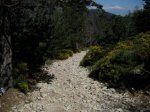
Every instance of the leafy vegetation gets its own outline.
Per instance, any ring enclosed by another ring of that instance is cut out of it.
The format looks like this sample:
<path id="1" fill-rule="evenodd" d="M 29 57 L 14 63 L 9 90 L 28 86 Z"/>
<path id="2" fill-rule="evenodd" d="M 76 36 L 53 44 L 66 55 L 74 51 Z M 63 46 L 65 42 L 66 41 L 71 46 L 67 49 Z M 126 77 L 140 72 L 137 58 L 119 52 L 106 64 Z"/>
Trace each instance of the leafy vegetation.
<path id="1" fill-rule="evenodd" d="M 29 90 L 27 78 L 28 78 L 28 70 L 29 72 L 27 65 L 27 63 L 22 62 L 18 64 L 17 63 L 13 70 L 13 78 L 15 79 L 14 82 L 14 86 L 21 90 L 21 91 L 25 93 Z"/>
<path id="2" fill-rule="evenodd" d="M 110 51 L 107 55 L 95 63 L 96 64 L 92 66 L 92 71 L 91 76 L 97 77 L 100 80 L 105 80 L 112 86 L 132 87 L 139 88 L 143 87 L 148 84 L 149 84 L 150 74 L 149 67 L 150 57 L 150 53 L 148 52 L 146 52 L 150 50 L 150 33 L 149 32 L 145 33 L 142 33 L 136 36 L 129 38 L 130 39 L 122 42 L 119 42 L 114 49 Z"/>
<path id="3" fill-rule="evenodd" d="M 149 11 L 150 4 L 149 0 L 144 0 L 145 4 L 144 9 L 136 10 L 132 13 L 130 13 L 124 17 L 107 14 L 106 12 L 102 14 L 98 13 L 92 17 L 96 18 L 95 19 L 91 21 L 93 25 L 88 25 L 94 28 L 92 29 L 98 29 L 96 28 L 103 29 L 99 33 L 99 34 L 94 30 L 88 34 L 93 38 L 91 38 L 90 45 L 93 44 L 98 44 L 99 46 L 103 45 L 103 49 L 107 49 L 103 55 L 99 52 L 99 49 L 95 50 L 96 49 L 90 49 L 86 56 L 84 58 L 81 62 L 81 66 L 86 66 L 90 65 L 91 67 L 91 72 L 90 77 L 92 77 L 101 81 L 107 82 L 110 86 L 114 87 L 129 88 L 133 88 L 140 89 L 144 88 L 150 84 L 149 82 L 150 78 L 150 70 L 149 72 L 150 66 L 149 67 L 150 57 L 150 35 L 149 30 L 150 32 L 149 23 L 149 19 L 148 19 L 150 14 Z M 102 23 L 97 21 L 99 17 L 102 18 Z M 99 55 L 95 55 L 98 51 Z M 101 15 L 99 16 L 95 16 L 99 14 Z M 145 33 L 140 33 L 143 32 Z"/>
<path id="4" fill-rule="evenodd" d="M 73 51 L 64 49 L 60 51 L 59 51 L 57 55 L 56 53 L 56 59 L 60 59 L 61 60 L 66 59 L 73 55 Z"/>
<path id="5" fill-rule="evenodd" d="M 13 64 L 13 73 L 14 85 L 22 91 L 27 92 L 29 88 L 27 79 L 39 77 L 35 75 L 33 76 L 34 72 L 41 67 L 44 63 L 51 64 L 50 60 L 57 59 L 66 59 L 73 55 L 73 52 L 80 52 L 80 50 L 85 48 L 91 46 L 88 53 L 84 58 L 81 63 L 82 66 L 92 66 L 92 71 L 91 75 L 101 80 L 106 81 L 115 86 L 129 86 L 133 87 L 138 85 L 139 87 L 143 87 L 148 83 L 149 77 L 150 59 L 150 55 L 148 51 L 150 51 L 150 34 L 146 31 L 150 31 L 150 4 L 149 0 L 143 0 L 145 3 L 143 9 L 137 10 L 125 16 L 120 16 L 109 13 L 101 9 L 103 7 L 91 0 L 49 0 L 51 1 L 43 0 L 22 0 L 19 4 L 14 0 L 3 0 L 0 4 L 0 25 L 1 30 L 0 33 L 0 71 L 3 71 L 3 65 L 5 64 L 7 70 L 0 74 L 0 86 L 7 85 L 6 82 L 1 83 L 6 75 L 8 74 L 7 80 L 11 79 L 12 67 Z M 95 6 L 99 9 L 92 10 L 88 9 L 87 6 Z M 6 65 L 5 60 L 9 61 Z M 9 8 L 7 4 L 11 4 Z"/>
<path id="6" fill-rule="evenodd" d="M 51 59 L 47 59 L 45 62 L 45 65 L 51 66 L 50 65 L 55 61 Z"/>
<path id="7" fill-rule="evenodd" d="M 94 3 L 92 0 L 83 0 L 82 2 L 79 0 L 75 0 L 64 1 L 56 0 L 50 1 L 42 0 L 28 0 L 30 1 L 23 0 L 13 8 L 10 9 L 13 11 L 9 11 L 10 16 L 9 18 L 10 28 L 11 28 L 13 59 L 13 75 L 15 87 L 18 87 L 21 91 L 26 92 L 28 89 L 28 79 L 37 79 L 38 76 L 33 75 L 35 71 L 37 71 L 44 63 L 51 64 L 50 60 L 57 59 L 66 59 L 73 55 L 73 52 L 80 52 L 80 48 L 85 46 L 84 39 L 84 34 L 83 25 L 85 18 L 85 14 L 87 10 L 86 6 Z M 95 3 L 95 4 L 100 7 L 102 6 Z M 8 32 L 7 30 L 4 34 Z M 12 3 L 14 2 L 10 2 L 10 4 Z"/>
<path id="8" fill-rule="evenodd" d="M 95 62 L 96 62 L 104 56 L 105 52 L 105 51 L 102 46 L 94 45 L 96 46 L 91 46 L 89 50 L 89 51 L 81 62 L 80 65 L 83 66 L 93 66 L 91 65 L 95 64 Z"/>

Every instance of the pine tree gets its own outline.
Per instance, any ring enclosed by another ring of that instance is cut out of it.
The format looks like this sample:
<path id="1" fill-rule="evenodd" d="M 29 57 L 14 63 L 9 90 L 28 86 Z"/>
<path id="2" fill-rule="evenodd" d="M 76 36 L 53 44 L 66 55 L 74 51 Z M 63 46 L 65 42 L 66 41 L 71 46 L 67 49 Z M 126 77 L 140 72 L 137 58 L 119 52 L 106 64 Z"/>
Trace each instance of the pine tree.
<path id="1" fill-rule="evenodd" d="M 143 12 L 143 23 L 144 21 L 143 26 L 143 31 L 149 31 L 150 29 L 150 0 L 144 0 L 145 2 L 145 4 Z"/>

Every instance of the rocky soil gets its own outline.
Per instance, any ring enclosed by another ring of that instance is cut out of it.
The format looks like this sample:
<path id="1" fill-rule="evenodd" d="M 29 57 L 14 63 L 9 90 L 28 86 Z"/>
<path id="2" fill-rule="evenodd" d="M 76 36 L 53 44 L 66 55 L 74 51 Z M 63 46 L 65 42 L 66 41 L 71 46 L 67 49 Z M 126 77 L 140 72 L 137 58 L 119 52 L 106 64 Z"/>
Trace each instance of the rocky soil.
<path id="1" fill-rule="evenodd" d="M 48 84 L 49 83 L 42 83 L 42 82 L 37 84 L 38 89 L 28 94 L 31 100 L 27 100 L 20 102 L 20 104 L 13 107 L 11 112 L 137 112 L 143 109 L 148 110 L 150 106 L 150 97 L 140 94 L 140 95 L 135 93 L 134 95 L 128 92 L 126 92 L 118 93 L 115 89 L 109 88 L 104 84 L 96 81 L 88 77 L 89 72 L 88 69 L 84 68 L 78 65 L 86 53 L 86 51 L 82 51 L 81 53 L 74 54 L 73 56 L 66 60 L 54 62 L 51 66 L 43 69 L 47 71 L 48 71 L 49 75 L 54 73 L 55 77 L 52 83 Z"/>
<path id="2" fill-rule="evenodd" d="M 9 112 L 10 111 L 12 106 L 19 104 L 17 103 L 23 100 L 29 100 L 28 97 L 16 89 L 12 88 L 10 89 L 1 97 L 0 98 L 0 112 Z"/>

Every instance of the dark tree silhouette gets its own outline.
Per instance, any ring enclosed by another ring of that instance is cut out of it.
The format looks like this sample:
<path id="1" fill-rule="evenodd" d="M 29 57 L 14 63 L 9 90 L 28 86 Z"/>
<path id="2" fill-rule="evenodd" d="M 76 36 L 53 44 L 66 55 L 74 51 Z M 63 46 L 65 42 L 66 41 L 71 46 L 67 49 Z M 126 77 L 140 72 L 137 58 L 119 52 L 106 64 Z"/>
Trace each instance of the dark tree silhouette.
<path id="1" fill-rule="evenodd" d="M 10 26 L 10 18 L 11 8 L 15 6 L 16 5 L 18 4 L 16 3 L 14 3 L 10 0 L 1 0 L 0 3 L 0 30 L 1 28 L 0 33 L 0 87 L 6 89 L 9 87 L 13 86 L 12 71 L 12 48 L 11 43 Z"/>

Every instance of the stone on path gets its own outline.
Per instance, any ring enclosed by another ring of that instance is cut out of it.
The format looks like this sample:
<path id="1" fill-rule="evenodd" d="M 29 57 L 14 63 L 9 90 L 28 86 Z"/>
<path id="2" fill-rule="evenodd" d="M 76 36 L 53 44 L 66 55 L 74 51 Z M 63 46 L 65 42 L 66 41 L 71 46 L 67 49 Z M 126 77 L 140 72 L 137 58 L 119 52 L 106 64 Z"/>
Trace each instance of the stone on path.
<path id="1" fill-rule="evenodd" d="M 55 78 L 51 84 L 43 83 L 39 83 L 38 82 L 37 87 L 41 88 L 37 91 L 33 91 L 32 93 L 29 93 L 29 97 L 33 100 L 31 102 L 25 103 L 24 101 L 22 102 L 14 108 L 12 108 L 12 112 L 133 112 L 132 108 L 138 106 L 142 105 L 145 101 L 148 104 L 150 104 L 150 100 L 141 100 L 140 97 L 134 97 L 127 93 L 129 92 L 122 93 L 118 93 L 114 90 L 116 89 L 111 89 L 107 88 L 105 84 L 98 82 L 93 80 L 88 77 L 89 72 L 86 68 L 79 66 L 80 62 L 85 55 L 87 51 L 83 51 L 80 53 L 74 54 L 73 56 L 66 60 L 54 62 L 52 65 L 45 69 L 50 74 L 54 74 L 56 78 Z"/>

